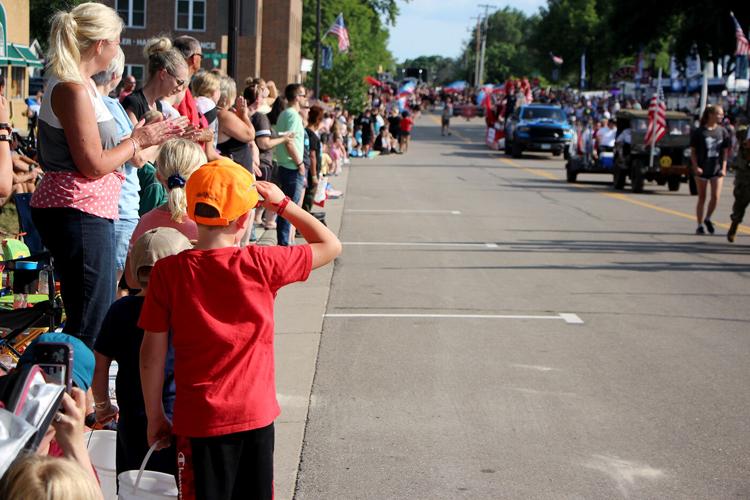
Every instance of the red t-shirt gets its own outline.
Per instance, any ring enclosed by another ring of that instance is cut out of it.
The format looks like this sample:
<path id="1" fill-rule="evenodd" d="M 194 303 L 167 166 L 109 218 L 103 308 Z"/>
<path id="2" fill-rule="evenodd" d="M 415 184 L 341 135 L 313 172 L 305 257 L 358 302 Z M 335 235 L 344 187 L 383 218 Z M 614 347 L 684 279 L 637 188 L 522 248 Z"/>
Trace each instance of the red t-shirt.
<path id="1" fill-rule="evenodd" d="M 405 117 L 400 120 L 400 127 L 401 131 L 408 132 L 412 131 L 413 123 L 414 123 L 412 119 L 408 117 Z"/>
<path id="2" fill-rule="evenodd" d="M 311 270 L 312 254 L 309 244 L 285 247 L 232 247 L 210 250 L 190 250 L 159 260 L 153 268 L 139 323 L 140 328 L 153 332 L 165 332 L 171 329 L 175 358 L 176 397 L 174 411 L 173 430 L 176 435 L 188 437 L 206 437 L 230 434 L 264 427 L 271 424 L 281 411 L 276 399 L 273 343 L 274 323 L 273 304 L 278 289 L 293 282 L 306 280 Z"/>
<path id="3" fill-rule="evenodd" d="M 181 115 L 187 117 L 190 123 L 197 129 L 203 129 L 208 127 L 208 123 L 205 117 L 201 114 L 199 112 L 196 105 L 195 100 L 192 95 L 190 89 L 187 89 L 183 99 L 175 108 Z"/>

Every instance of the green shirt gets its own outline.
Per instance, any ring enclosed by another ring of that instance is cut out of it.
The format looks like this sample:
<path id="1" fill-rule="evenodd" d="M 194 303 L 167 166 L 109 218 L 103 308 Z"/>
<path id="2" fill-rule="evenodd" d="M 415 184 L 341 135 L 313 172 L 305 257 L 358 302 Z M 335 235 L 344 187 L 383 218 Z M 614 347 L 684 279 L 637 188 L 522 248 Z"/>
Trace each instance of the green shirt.
<path id="1" fill-rule="evenodd" d="M 300 161 L 302 160 L 304 145 L 304 128 L 302 119 L 298 111 L 293 108 L 288 108 L 280 114 L 277 123 L 276 128 L 279 133 L 288 132 L 293 132 L 295 136 L 293 142 Z M 297 165 L 289 154 L 286 143 L 281 143 L 275 150 L 276 160 L 281 167 L 297 170 Z"/>
<path id="2" fill-rule="evenodd" d="M 140 185 L 140 194 L 139 215 L 141 216 L 153 209 L 167 202 L 168 196 L 165 188 L 156 178 L 156 169 L 151 163 L 147 163 L 137 171 Z"/>

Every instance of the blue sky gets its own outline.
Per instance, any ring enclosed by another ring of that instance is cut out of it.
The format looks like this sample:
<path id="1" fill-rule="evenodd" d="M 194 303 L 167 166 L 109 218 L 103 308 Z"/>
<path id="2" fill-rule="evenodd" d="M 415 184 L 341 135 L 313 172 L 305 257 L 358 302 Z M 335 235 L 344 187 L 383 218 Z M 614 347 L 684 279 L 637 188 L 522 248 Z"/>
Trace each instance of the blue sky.
<path id="1" fill-rule="evenodd" d="M 399 2 L 400 14 L 396 22 L 396 26 L 391 28 L 390 35 L 389 48 L 399 62 L 406 58 L 412 58 L 421 55 L 439 55 L 454 57 L 459 55 L 465 41 L 469 39 L 468 27 L 474 22 L 469 19 L 484 11 L 477 6 L 482 3 L 493 4 L 500 8 L 509 5 L 530 14 L 537 12 L 540 6 L 546 5 L 546 0 L 518 0 L 513 2 L 478 0 L 412 0 L 408 3 Z"/>

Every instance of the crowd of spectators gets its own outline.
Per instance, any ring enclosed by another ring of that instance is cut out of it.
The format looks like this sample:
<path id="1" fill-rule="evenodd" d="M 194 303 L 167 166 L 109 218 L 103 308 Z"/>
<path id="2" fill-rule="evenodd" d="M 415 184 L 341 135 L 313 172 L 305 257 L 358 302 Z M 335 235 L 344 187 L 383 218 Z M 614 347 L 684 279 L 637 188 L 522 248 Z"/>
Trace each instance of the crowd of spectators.
<path id="1" fill-rule="evenodd" d="M 311 270 L 330 262 L 341 250 L 337 239 L 311 213 L 322 182 L 329 196 L 341 196 L 324 178 L 340 174 L 354 148 L 353 125 L 347 111 L 315 102 L 302 84 L 292 82 L 279 92 L 273 82 L 252 75 L 239 83 L 219 70 L 203 68 L 201 43 L 190 36 L 153 38 L 145 44 L 143 61 L 126 61 L 119 45 L 123 23 L 115 10 L 98 3 L 84 3 L 52 17 L 44 92 L 36 96 L 29 140 L 35 141 L 35 156 L 29 157 L 15 141 L 0 76 L 0 198 L 6 200 L 16 193 L 31 193 L 32 220 L 53 260 L 65 314 L 63 341 L 75 343 L 75 358 L 90 356 L 92 369 L 84 374 L 71 394 L 65 394 L 48 433 L 55 454 L 40 446 L 36 454 L 56 459 L 21 454 L 0 481 L 1 498 L 102 498 L 83 440 L 85 427 L 117 429 L 117 472 L 138 468 L 150 445 L 159 448 L 149 468 L 177 475 L 176 441 L 171 438 L 172 417 L 195 454 L 197 490 L 188 488 L 182 498 L 272 498 L 273 421 L 279 412 L 273 380 L 273 299 L 280 286 L 305 279 Z M 188 381 L 217 375 L 211 369 L 197 375 L 184 367 L 195 351 L 186 339 L 196 327 L 204 333 L 197 343 L 209 342 L 201 355 L 220 357 L 212 347 L 233 344 L 215 364 L 222 367 L 222 380 L 186 412 L 201 383 Z M 227 438 L 246 440 L 246 447 L 224 465 L 236 474 L 234 486 L 216 478 L 217 469 L 200 463 L 197 437 L 207 457 L 223 447 Z M 175 276 L 162 270 L 157 285 L 149 286 L 162 260 L 185 251 L 190 254 Z M 145 64 L 148 73 L 142 85 L 123 73 L 127 64 Z M 111 402 L 108 373 L 112 361 L 119 363 L 116 391 L 119 408 Z M 276 232 L 276 246 L 254 246 L 259 228 Z M 187 296 L 165 310 L 172 288 L 183 289 Z M 257 473 L 248 476 L 238 466 L 256 459 Z M 173 323 L 177 309 L 181 320 L 199 312 L 190 325 Z M 223 390 L 242 401 L 213 401 Z M 180 272 L 193 265 L 192 258 L 201 262 L 188 277 Z M 237 305 L 236 312 L 227 317 L 226 303 Z M 47 333 L 39 340 L 52 341 Z"/>

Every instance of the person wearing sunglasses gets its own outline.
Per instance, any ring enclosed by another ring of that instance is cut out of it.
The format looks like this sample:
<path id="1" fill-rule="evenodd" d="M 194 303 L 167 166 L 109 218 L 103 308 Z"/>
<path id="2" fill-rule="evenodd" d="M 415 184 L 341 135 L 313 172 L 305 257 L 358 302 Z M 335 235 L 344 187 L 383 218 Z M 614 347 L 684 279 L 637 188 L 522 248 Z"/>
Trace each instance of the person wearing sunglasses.
<path id="1" fill-rule="evenodd" d="M 123 101 L 123 106 L 133 124 L 137 124 L 149 110 L 163 111 L 161 99 L 170 96 L 183 90 L 188 79 L 188 66 L 178 51 L 173 48 L 171 40 L 165 37 L 154 37 L 147 42 L 144 52 L 147 56 L 148 64 L 148 80 L 144 86 L 127 96 Z"/>

